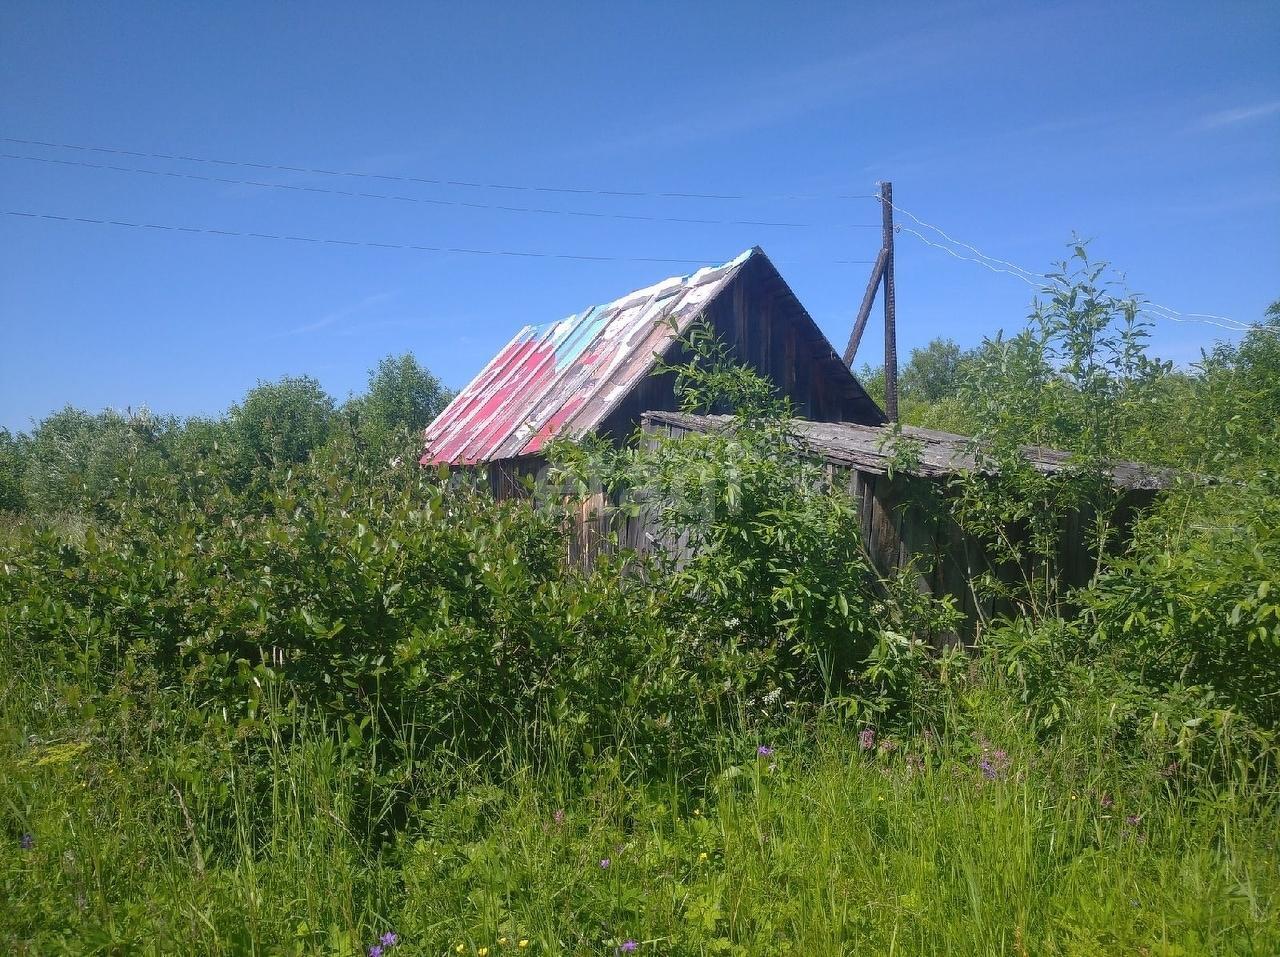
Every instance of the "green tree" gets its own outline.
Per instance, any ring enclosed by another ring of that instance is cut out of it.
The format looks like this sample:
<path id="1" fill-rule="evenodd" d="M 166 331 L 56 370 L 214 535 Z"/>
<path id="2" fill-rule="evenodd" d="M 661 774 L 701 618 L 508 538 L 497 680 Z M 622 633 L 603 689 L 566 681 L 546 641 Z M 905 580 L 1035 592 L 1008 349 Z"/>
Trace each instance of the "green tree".
<path id="1" fill-rule="evenodd" d="M 15 437 L 6 429 L 0 429 L 0 511 L 21 511 L 25 504 L 25 496 L 23 486 L 25 467 L 25 445 L 21 435 Z"/>
<path id="2" fill-rule="evenodd" d="M 243 465 L 249 468 L 268 467 L 276 463 L 287 464 L 302 462 L 328 438 L 335 403 L 315 379 L 305 376 L 284 377 L 274 382 L 261 382 L 247 393 L 244 400 L 229 411 L 230 430 Z"/>
<path id="3" fill-rule="evenodd" d="M 904 424 L 964 432 L 969 423 L 962 417 L 957 398 L 966 377 L 972 370 L 979 350 L 963 350 L 951 339 L 935 338 L 922 348 L 913 349 L 906 365 L 899 370 L 899 415 Z M 871 396 L 883 407 L 885 399 L 885 367 L 863 364 L 857 376 Z"/>
<path id="4" fill-rule="evenodd" d="M 410 351 L 401 355 L 384 357 L 370 373 L 367 393 L 349 403 L 349 412 L 353 412 L 359 428 L 367 441 L 376 446 L 384 445 L 401 432 L 419 432 L 444 409 L 452 396 L 435 375 L 417 361 Z"/>
<path id="5" fill-rule="evenodd" d="M 884 365 L 873 366 L 869 363 L 864 363 L 857 372 L 857 378 L 872 399 L 883 408 L 886 394 L 886 379 Z"/>
<path id="6" fill-rule="evenodd" d="M 1216 462 L 1226 468 L 1238 462 L 1249 468 L 1262 460 L 1268 460 L 1273 468 L 1279 465 L 1280 447 L 1280 299 L 1267 308 L 1263 321 L 1251 330 L 1237 344 L 1219 343 L 1202 358 L 1199 395 L 1195 396 L 1203 418 L 1212 417 L 1201 426 L 1208 433 L 1218 435 Z"/>
<path id="7" fill-rule="evenodd" d="M 935 338 L 924 347 L 913 349 L 909 360 L 900 377 L 900 391 L 904 397 L 919 401 L 934 403 L 953 396 L 959 390 L 963 364 L 967 354 L 951 339 Z"/>
<path id="8" fill-rule="evenodd" d="M 165 468 L 160 439 L 174 426 L 173 420 L 155 416 L 145 408 L 135 412 L 108 410 L 95 414 L 69 406 L 39 422 L 25 443 L 24 494 L 26 501 L 41 512 L 71 511 L 104 514 L 138 481 L 154 475 Z"/>

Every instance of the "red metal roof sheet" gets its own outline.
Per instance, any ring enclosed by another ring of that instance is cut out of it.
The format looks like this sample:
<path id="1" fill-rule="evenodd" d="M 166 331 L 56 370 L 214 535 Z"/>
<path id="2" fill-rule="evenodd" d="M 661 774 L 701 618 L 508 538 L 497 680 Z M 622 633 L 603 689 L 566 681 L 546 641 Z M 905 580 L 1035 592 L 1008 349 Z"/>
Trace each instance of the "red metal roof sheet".
<path id="1" fill-rule="evenodd" d="M 471 464 L 538 452 L 546 441 L 557 434 L 582 435 L 601 423 L 616 404 L 652 367 L 656 356 L 689 325 L 757 250 L 752 248 L 723 266 L 703 268 L 688 276 L 671 278 L 555 323 L 523 327 L 426 429 L 422 464 Z"/>

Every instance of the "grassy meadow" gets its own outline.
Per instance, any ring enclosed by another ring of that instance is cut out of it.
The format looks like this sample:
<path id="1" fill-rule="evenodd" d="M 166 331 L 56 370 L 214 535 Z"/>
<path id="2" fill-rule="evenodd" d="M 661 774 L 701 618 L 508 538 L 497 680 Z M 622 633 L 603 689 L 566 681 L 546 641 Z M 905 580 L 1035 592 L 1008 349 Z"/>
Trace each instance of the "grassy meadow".
<path id="1" fill-rule="evenodd" d="M 232 743 L 196 779 L 180 772 L 182 742 L 153 739 L 149 752 L 121 752 L 102 732 L 60 711 L 58 691 L 11 670 L 4 693 L 3 722 L 40 742 L 12 735 L 4 742 L 2 795 L 7 817 L 19 819 L 30 846 L 13 841 L 0 866 L 6 940 L 25 953 L 352 954 L 366 952 L 390 931 L 396 954 L 519 953 L 613 954 L 634 940 L 642 954 L 1271 953 L 1280 948 L 1275 781 L 1222 755 L 1224 780 L 1199 780 L 1154 754 L 1121 756 L 1101 725 L 1076 728 L 1049 742 L 1035 740 L 1001 682 L 980 677 L 956 695 L 946 734 L 863 739 L 839 725 L 781 730 L 764 745 L 749 737 L 725 738 L 706 765 L 680 780 L 653 780 L 627 772 L 624 759 L 534 768 L 500 752 L 482 767 L 440 759 L 440 797 L 419 804 L 412 824 L 389 836 L 367 811 L 368 795 L 342 765 L 352 759 L 322 728 L 258 757 Z"/>

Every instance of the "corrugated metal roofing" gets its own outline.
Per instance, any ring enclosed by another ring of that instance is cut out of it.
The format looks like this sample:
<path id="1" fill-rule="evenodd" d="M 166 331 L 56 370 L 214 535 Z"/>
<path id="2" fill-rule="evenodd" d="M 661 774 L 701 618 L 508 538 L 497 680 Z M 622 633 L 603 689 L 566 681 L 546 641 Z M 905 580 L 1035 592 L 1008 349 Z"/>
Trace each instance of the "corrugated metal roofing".
<path id="1" fill-rule="evenodd" d="M 469 464 L 535 453 L 555 434 L 582 435 L 597 425 L 652 367 L 656 354 L 687 327 L 753 255 L 764 255 L 753 248 L 720 267 L 706 267 L 688 276 L 671 278 L 548 325 L 524 327 L 426 429 L 423 464 Z"/>

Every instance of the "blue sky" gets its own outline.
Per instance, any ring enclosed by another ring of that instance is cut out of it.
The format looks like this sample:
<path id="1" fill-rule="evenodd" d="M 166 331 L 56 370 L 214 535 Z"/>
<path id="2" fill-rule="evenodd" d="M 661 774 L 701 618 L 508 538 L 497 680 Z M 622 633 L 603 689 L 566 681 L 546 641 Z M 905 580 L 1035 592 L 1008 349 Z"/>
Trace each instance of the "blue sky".
<path id="1" fill-rule="evenodd" d="M 662 4 L 77 4 L 11 0 L 0 8 L 0 137 L 438 180 L 629 191 L 731 193 L 749 200 L 678 199 L 439 186 L 0 143 L 0 184 L 2 210 L 394 244 L 717 262 L 761 244 L 838 348 L 846 337 L 870 267 L 835 262 L 874 258 L 879 237 L 876 203 L 836 196 L 871 192 L 877 179 L 892 179 L 898 204 L 990 254 L 1040 270 L 1062 256 L 1073 230 L 1094 238 L 1093 252 L 1123 268 L 1131 288 L 1175 309 L 1255 321 L 1280 289 L 1280 4 L 1263 3 Z M 259 380 L 309 372 L 337 397 L 360 390 L 379 356 L 411 350 L 449 384 L 460 387 L 523 323 L 553 320 L 690 267 L 626 261 L 592 262 L 299 243 L 22 218 L 0 215 L 0 425 L 18 429 L 66 403 L 88 408 L 140 406 L 182 414 L 219 413 Z M 904 233 L 897 244 L 900 350 L 945 334 L 967 345 L 1023 322 L 1032 291 L 1019 281 L 952 258 Z M 209 182 L 163 172 L 469 203 L 636 216 L 799 223 L 807 227 L 696 224 L 530 213 Z M 1158 323 L 1156 350 L 1183 363 L 1224 331 L 1204 324 Z M 47 163 L 47 159 L 125 166 L 148 174 Z M 873 323 L 858 359 L 875 359 L 880 349 Z"/>

